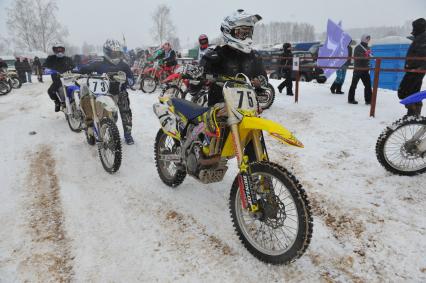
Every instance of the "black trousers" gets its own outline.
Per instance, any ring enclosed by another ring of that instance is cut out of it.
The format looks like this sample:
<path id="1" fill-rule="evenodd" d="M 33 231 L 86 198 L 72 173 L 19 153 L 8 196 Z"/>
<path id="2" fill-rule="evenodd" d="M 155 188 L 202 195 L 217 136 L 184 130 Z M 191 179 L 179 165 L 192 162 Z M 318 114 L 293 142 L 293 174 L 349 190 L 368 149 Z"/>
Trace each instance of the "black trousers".
<path id="1" fill-rule="evenodd" d="M 355 99 L 355 91 L 357 87 L 359 80 L 361 80 L 364 86 L 364 98 L 366 103 L 370 103 L 372 94 L 371 82 L 370 78 L 369 71 L 354 71 L 352 79 L 352 82 L 349 91 L 348 97 L 348 101 L 354 101 Z"/>
<path id="2" fill-rule="evenodd" d="M 52 85 L 49 87 L 48 92 L 49 96 L 52 100 L 56 102 L 60 102 L 60 101 L 57 95 L 59 88 L 62 87 L 62 84 L 58 76 L 52 75 Z"/>
<path id="3" fill-rule="evenodd" d="M 121 118 L 123 127 L 123 130 L 125 134 L 130 134 L 132 129 L 132 112 L 130 106 L 130 102 L 128 94 L 126 91 L 122 91 L 118 96 L 117 99 L 118 99 L 117 103 L 118 105 Z"/>
<path id="4" fill-rule="evenodd" d="M 285 86 L 287 90 L 287 94 L 291 94 L 293 93 L 292 86 L 292 72 L 289 70 L 285 70 L 283 74 L 285 79 L 278 87 L 278 89 L 283 89 Z"/>
<path id="5" fill-rule="evenodd" d="M 405 74 L 400 84 L 398 91 L 398 98 L 403 99 L 411 95 L 420 91 L 422 86 L 423 79 L 426 75 L 423 73 L 405 73 Z M 407 115 L 420 115 L 423 104 L 419 102 L 414 104 L 404 106 L 407 108 Z"/>

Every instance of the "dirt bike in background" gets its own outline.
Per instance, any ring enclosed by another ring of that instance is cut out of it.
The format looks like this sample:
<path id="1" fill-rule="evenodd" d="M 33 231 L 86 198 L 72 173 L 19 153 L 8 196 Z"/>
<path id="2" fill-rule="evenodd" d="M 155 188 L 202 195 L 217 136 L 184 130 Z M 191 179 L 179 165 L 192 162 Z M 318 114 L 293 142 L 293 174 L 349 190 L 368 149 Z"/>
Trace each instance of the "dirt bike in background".
<path id="1" fill-rule="evenodd" d="M 153 62 L 145 62 L 131 69 L 134 75 L 135 79 L 135 81 L 133 85 L 129 87 L 133 90 L 140 90 L 141 88 L 142 79 L 144 75 L 144 71 L 148 68 L 152 67 L 153 66 Z"/>
<path id="2" fill-rule="evenodd" d="M 19 78 L 16 72 L 11 70 L 6 72 L 7 80 L 12 88 L 15 89 L 19 89 L 22 85 L 22 83 Z"/>
<path id="3" fill-rule="evenodd" d="M 186 99 L 201 106 L 207 106 L 208 102 L 208 96 L 210 85 L 211 85 L 208 78 L 202 78 L 203 72 L 203 68 L 198 66 L 191 65 L 189 64 L 179 69 L 173 74 L 168 77 L 163 81 L 166 85 L 163 89 L 162 96 L 176 97 Z M 261 86 L 255 89 L 256 96 L 260 107 L 263 110 L 269 109 L 273 103 L 275 96 L 275 91 L 272 85 L 267 82 L 265 78 L 260 77 L 261 82 Z"/>
<path id="4" fill-rule="evenodd" d="M 0 95 L 5 95 L 9 93 L 12 89 L 12 87 L 8 81 L 7 74 L 2 72 L 0 72 Z"/>
<path id="5" fill-rule="evenodd" d="M 310 205 L 306 193 L 296 178 L 282 166 L 269 161 L 263 131 L 268 132 L 272 137 L 285 144 L 300 147 L 304 146 L 293 134 L 278 123 L 258 117 L 258 105 L 255 92 L 249 79 L 243 73 L 231 78 L 220 78 L 213 82 L 222 87 L 225 103 L 209 108 L 200 106 L 182 99 L 165 97 L 160 99 L 160 103 L 154 104 L 154 111 L 162 125 L 155 140 L 155 162 L 160 179 L 170 187 L 178 187 L 188 174 L 202 183 L 207 184 L 222 181 L 228 168 L 228 159 L 237 158 L 238 172 L 231 187 L 229 206 L 233 223 L 238 236 L 250 253 L 262 261 L 273 264 L 287 264 L 300 257 L 306 250 L 311 240 L 313 225 Z"/>
<path id="6" fill-rule="evenodd" d="M 83 128 L 83 118 L 80 106 L 80 88 L 76 81 L 81 75 L 69 72 L 61 74 L 55 70 L 49 69 L 45 69 L 45 75 L 56 75 L 60 78 L 62 85 L 57 94 L 58 99 L 64 107 L 61 107 L 61 111 L 63 111 L 70 129 L 74 132 L 80 132 Z"/>
<path id="7" fill-rule="evenodd" d="M 384 130 L 379 137 L 376 144 L 376 155 L 379 162 L 385 169 L 394 174 L 409 176 L 420 174 L 426 172 L 426 117 L 418 116 L 404 116 L 403 118 L 395 122 Z M 412 95 L 402 100 L 401 103 L 405 105 L 419 103 L 426 98 L 426 90 Z"/>
<path id="8" fill-rule="evenodd" d="M 188 64 L 177 69 L 175 73 L 167 77 L 163 82 L 165 85 L 162 92 L 161 97 L 167 97 L 182 98 L 190 101 L 201 106 L 207 106 L 208 100 L 209 84 L 208 80 L 202 79 L 203 69 L 204 68 Z"/>
<path id="9" fill-rule="evenodd" d="M 170 75 L 174 73 L 174 71 L 178 68 L 177 64 L 176 66 L 167 67 L 169 66 L 160 65 L 159 61 L 154 61 L 153 66 L 145 69 L 141 80 L 141 88 L 144 93 L 151 93 L 155 91 L 158 85 Z"/>

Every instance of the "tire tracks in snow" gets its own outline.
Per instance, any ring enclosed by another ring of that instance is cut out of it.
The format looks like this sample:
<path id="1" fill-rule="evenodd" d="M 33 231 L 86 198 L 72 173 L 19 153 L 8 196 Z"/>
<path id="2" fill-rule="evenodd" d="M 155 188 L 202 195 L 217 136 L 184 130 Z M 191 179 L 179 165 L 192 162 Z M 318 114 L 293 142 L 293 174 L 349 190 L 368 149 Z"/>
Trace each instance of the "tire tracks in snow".
<path id="1" fill-rule="evenodd" d="M 18 265 L 18 271 L 21 275 L 22 281 L 53 282 L 70 282 L 72 278 L 73 272 L 72 264 L 73 260 L 70 250 L 70 246 L 64 226 L 64 219 L 61 202 L 59 181 L 55 171 L 56 162 L 52 155 L 51 148 L 47 145 L 41 145 L 31 158 L 27 184 L 27 193 L 29 200 L 27 204 L 28 216 L 28 226 L 30 241 L 26 250 L 26 254 L 25 259 Z"/>

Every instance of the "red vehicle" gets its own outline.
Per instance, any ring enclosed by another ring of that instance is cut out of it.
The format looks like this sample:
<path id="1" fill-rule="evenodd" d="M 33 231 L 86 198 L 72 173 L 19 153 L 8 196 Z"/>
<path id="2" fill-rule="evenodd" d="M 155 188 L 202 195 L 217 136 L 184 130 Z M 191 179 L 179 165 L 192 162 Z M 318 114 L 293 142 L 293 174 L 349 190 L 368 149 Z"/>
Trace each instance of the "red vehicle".
<path id="1" fill-rule="evenodd" d="M 158 62 L 154 62 L 153 66 L 148 68 L 143 71 L 142 80 L 141 78 L 140 86 L 143 92 L 147 93 L 151 93 L 155 91 L 159 83 L 163 83 L 161 82 L 166 79 L 169 75 L 173 74 L 174 72 L 178 67 L 178 65 L 169 67 L 167 66 L 161 65 L 160 66 Z"/>

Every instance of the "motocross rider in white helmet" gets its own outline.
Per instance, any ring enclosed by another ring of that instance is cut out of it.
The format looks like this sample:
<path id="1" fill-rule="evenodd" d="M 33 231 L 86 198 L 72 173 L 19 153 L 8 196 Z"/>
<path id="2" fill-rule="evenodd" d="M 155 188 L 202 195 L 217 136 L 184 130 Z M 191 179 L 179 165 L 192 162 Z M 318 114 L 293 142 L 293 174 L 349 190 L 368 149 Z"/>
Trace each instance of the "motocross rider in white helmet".
<path id="1" fill-rule="evenodd" d="M 262 19 L 260 15 L 247 13 L 243 10 L 238 10 L 231 15 L 224 18 L 220 27 L 226 45 L 216 47 L 214 50 L 209 50 L 202 58 L 200 64 L 204 69 L 205 73 L 213 75 L 234 76 L 238 73 L 243 73 L 251 79 L 254 87 L 259 87 L 263 83 L 267 82 L 267 75 L 260 55 L 252 49 L 252 38 L 255 24 Z M 223 101 L 222 88 L 214 84 L 209 91 L 208 105 L 210 106 Z"/>

